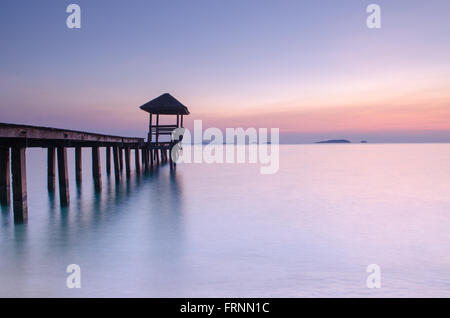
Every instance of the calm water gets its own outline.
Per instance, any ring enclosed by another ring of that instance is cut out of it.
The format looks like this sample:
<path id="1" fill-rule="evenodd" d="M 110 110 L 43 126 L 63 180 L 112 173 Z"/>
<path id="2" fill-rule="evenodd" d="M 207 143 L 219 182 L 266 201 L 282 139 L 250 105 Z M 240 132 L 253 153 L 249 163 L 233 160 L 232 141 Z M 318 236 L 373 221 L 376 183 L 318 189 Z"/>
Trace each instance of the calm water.
<path id="1" fill-rule="evenodd" d="M 174 173 L 166 165 L 150 173 L 132 176 L 128 181 L 115 185 L 114 176 L 108 178 L 103 170 L 103 192 L 95 196 L 91 175 L 89 150 L 84 151 L 84 179 L 81 189 L 74 182 L 73 152 L 69 152 L 71 205 L 68 209 L 60 209 L 58 195 L 49 196 L 46 189 L 46 153 L 40 149 L 27 150 L 29 219 L 28 225 L 13 225 L 12 211 L 3 207 L 1 211 L 0 240 L 0 296 L 79 297 L 127 296 L 144 297 L 250 297 L 357 296 L 368 297 L 391 296 L 450 296 L 450 144 L 369 145 L 315 145 L 281 146 L 279 174 L 261 176 L 257 165 L 242 164 L 226 165 L 189 164 L 179 165 Z M 66 266 L 73 263 L 80 264 L 82 273 L 82 289 L 66 289 Z M 382 287 L 376 290 L 366 288 L 366 266 L 373 263 L 381 265 Z"/>

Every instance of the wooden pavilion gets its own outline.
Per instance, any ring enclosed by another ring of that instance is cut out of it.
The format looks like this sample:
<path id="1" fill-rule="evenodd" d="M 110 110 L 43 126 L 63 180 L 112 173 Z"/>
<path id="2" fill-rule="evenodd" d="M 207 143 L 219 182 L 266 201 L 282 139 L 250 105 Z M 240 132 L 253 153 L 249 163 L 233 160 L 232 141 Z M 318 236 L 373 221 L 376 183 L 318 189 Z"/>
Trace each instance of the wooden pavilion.
<path id="1" fill-rule="evenodd" d="M 139 107 L 143 110 L 149 113 L 149 123 L 148 142 L 147 140 L 151 161 L 152 163 L 155 158 L 159 164 L 161 155 L 162 160 L 171 160 L 170 151 L 177 141 L 172 141 L 171 138 L 172 132 L 177 128 L 183 128 L 183 115 L 190 115 L 188 108 L 168 93 L 166 93 Z M 160 115 L 169 116 L 176 116 L 176 124 L 160 124 Z M 169 140 L 161 140 L 160 136 L 169 136 Z"/>

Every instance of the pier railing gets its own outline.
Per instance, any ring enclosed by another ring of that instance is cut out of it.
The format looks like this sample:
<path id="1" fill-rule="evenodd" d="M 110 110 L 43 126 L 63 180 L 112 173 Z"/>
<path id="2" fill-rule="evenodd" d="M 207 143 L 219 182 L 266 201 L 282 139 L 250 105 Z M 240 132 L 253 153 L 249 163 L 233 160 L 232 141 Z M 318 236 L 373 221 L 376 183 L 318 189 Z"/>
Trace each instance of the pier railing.
<path id="1" fill-rule="evenodd" d="M 82 147 L 88 147 L 92 149 L 92 170 L 96 192 L 101 190 L 101 172 L 100 147 L 106 147 L 106 170 L 109 175 L 111 171 L 111 148 L 114 165 L 115 181 L 119 182 L 125 167 L 127 178 L 131 173 L 130 150 L 135 150 L 135 168 L 138 173 L 141 169 L 141 160 L 145 170 L 153 165 L 154 154 L 151 147 L 145 142 L 144 138 L 116 136 L 54 128 L 0 123 L 0 204 L 5 205 L 10 204 L 10 181 L 12 172 L 12 183 L 14 219 L 16 223 L 25 223 L 28 217 L 26 175 L 26 147 L 39 147 L 47 149 L 47 161 L 48 191 L 55 192 L 56 162 L 58 167 L 58 173 L 60 200 L 61 206 L 66 206 L 70 203 L 67 158 L 67 148 L 75 148 L 76 183 L 80 183 L 82 179 Z M 167 150 L 161 151 L 161 156 L 164 162 L 168 160 Z M 123 153 L 125 153 L 125 166 L 123 162 Z M 157 160 L 159 164 L 159 155 Z"/>

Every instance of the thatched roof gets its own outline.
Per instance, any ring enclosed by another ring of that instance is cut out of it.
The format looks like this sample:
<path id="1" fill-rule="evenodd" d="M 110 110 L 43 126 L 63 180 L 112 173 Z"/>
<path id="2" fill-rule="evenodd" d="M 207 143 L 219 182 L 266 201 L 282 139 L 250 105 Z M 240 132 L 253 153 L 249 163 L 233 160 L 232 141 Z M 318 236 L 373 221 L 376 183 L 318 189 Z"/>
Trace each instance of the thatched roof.
<path id="1" fill-rule="evenodd" d="M 189 115 L 190 113 L 187 107 L 182 104 L 176 99 L 168 93 L 166 93 L 148 102 L 140 107 L 144 111 L 154 114 L 176 114 Z"/>

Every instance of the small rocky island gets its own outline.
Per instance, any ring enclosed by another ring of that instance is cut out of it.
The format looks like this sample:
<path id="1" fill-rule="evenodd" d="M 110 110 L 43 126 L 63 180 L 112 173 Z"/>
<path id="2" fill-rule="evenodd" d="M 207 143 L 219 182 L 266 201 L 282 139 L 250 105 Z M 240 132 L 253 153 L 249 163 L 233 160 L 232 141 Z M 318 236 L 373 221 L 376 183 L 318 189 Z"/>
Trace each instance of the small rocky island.
<path id="1" fill-rule="evenodd" d="M 348 140 L 343 139 L 339 139 L 337 140 L 332 140 L 322 141 L 316 142 L 316 144 L 329 143 L 352 143 Z"/>

